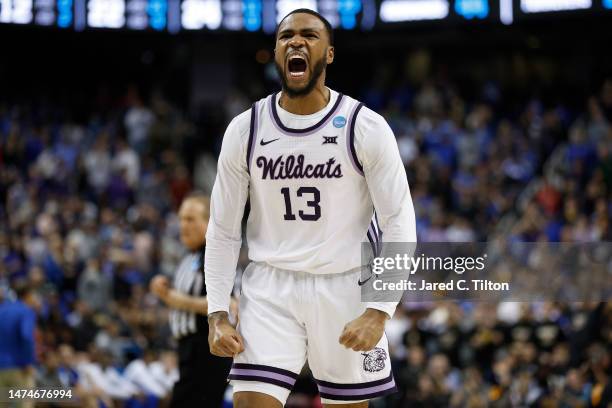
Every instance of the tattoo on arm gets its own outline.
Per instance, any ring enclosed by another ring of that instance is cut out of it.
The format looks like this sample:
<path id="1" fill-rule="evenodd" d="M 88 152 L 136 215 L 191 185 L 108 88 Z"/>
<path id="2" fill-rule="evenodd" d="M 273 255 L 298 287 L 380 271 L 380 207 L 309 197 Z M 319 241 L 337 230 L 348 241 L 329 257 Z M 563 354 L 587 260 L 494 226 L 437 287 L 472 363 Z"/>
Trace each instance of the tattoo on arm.
<path id="1" fill-rule="evenodd" d="M 227 312 L 223 311 L 218 311 L 208 315 L 208 321 L 209 323 L 213 323 L 218 322 L 224 320 L 229 320 L 229 317 Z"/>

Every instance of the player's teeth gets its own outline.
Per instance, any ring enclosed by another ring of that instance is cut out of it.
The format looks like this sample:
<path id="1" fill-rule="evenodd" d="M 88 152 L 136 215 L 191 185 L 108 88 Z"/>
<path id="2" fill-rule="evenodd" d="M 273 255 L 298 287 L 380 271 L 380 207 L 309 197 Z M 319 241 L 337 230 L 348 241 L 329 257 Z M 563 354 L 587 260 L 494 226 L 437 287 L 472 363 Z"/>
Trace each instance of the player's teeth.
<path id="1" fill-rule="evenodd" d="M 290 72 L 290 75 L 293 77 L 298 77 L 303 75 L 305 73 L 303 72 Z"/>

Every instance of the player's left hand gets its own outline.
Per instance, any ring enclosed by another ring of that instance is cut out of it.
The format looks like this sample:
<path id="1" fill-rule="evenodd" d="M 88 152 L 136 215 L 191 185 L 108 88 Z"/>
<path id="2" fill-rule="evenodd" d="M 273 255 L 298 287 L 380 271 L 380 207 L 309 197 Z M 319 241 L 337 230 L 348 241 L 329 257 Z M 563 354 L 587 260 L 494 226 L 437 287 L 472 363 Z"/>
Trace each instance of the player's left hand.
<path id="1" fill-rule="evenodd" d="M 367 309 L 364 313 L 356 319 L 348 323 L 345 327 L 339 339 L 340 344 L 355 351 L 369 351 L 373 349 L 380 340 L 384 333 L 385 323 L 389 316 L 386 313 L 375 309 Z"/>

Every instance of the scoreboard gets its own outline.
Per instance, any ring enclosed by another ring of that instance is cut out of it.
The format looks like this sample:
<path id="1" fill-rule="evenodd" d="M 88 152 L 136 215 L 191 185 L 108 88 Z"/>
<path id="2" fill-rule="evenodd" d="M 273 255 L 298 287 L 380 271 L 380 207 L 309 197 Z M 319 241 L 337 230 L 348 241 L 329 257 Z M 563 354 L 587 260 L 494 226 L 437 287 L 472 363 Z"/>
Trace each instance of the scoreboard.
<path id="1" fill-rule="evenodd" d="M 237 30 L 273 32 L 280 18 L 296 8 L 307 8 L 316 10 L 326 17 L 335 28 L 350 30 L 357 29 L 367 31 L 376 27 L 387 26 L 402 22 L 460 20 L 468 21 L 491 20 L 510 25 L 519 17 L 535 14 L 588 10 L 599 13 L 612 13 L 612 0 L 0 0 L 0 23 L 51 26 L 79 31 L 87 29 L 118 29 L 162 31 L 176 33 L 182 30 Z"/>

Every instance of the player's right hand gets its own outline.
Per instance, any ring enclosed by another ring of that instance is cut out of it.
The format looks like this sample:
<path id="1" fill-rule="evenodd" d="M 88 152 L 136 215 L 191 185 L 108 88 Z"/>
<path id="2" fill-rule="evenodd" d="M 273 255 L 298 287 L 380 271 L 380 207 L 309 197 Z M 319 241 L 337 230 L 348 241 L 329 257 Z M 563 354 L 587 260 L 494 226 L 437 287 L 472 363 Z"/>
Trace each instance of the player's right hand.
<path id="1" fill-rule="evenodd" d="M 232 325 L 229 320 L 226 312 L 217 312 L 209 315 L 209 333 L 208 340 L 211 354 L 221 357 L 233 357 L 243 351 L 244 351 L 244 343 L 242 338 L 237 331 Z"/>

